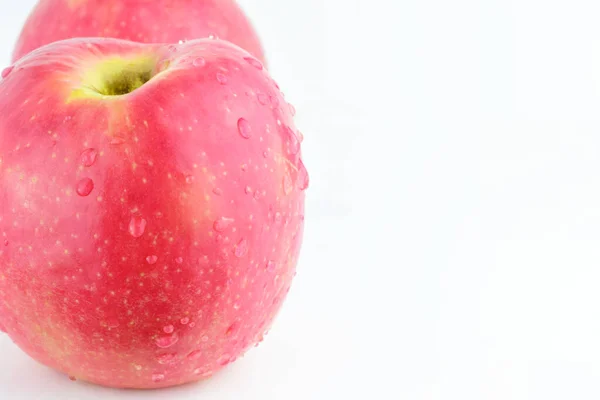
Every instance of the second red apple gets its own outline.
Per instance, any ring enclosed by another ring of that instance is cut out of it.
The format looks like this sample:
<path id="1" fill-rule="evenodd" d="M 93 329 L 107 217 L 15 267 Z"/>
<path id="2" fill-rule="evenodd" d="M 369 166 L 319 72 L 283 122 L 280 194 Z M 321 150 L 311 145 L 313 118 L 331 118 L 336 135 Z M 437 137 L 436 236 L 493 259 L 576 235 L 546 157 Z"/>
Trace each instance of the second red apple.
<path id="1" fill-rule="evenodd" d="M 175 43 L 179 41 L 213 36 L 233 43 L 243 48 L 265 63 L 265 57 L 258 37 L 246 16 L 234 0 L 41 0 L 30 15 L 23 28 L 13 53 L 13 60 L 17 60 L 29 52 L 43 45 L 60 40 L 78 37 L 111 37 L 145 43 Z"/>

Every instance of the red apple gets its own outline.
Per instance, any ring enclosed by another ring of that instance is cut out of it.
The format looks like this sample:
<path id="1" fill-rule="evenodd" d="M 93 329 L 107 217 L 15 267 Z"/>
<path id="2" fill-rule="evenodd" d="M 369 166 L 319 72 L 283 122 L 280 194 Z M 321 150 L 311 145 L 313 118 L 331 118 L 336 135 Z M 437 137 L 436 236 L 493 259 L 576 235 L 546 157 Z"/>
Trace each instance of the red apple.
<path id="1" fill-rule="evenodd" d="M 293 110 L 259 61 L 229 42 L 207 39 L 190 41 L 180 45 L 141 44 L 113 39 L 72 39 L 41 47 L 5 70 L 0 85 L 0 325 L 21 348 L 38 361 L 81 380 L 114 387 L 153 388 L 176 385 L 205 378 L 242 355 L 251 346 L 262 340 L 290 287 L 301 247 L 304 216 L 304 190 L 308 185 L 308 175 L 300 156 L 300 135 L 293 123 Z"/>
<path id="2" fill-rule="evenodd" d="M 13 54 L 14 60 L 41 46 L 55 41 L 77 37 L 110 37 L 146 43 L 174 43 L 179 41 L 214 36 L 231 42 L 245 49 L 265 63 L 262 47 L 255 31 L 235 0 L 41 0 L 30 15 L 23 28 Z"/>

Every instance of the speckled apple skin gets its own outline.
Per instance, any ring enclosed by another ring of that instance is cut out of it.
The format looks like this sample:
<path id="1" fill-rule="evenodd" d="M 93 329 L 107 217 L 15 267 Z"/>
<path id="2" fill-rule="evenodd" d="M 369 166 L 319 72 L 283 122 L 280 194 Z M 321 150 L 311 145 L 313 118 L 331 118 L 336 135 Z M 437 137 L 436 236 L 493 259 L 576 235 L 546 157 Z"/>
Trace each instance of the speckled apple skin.
<path id="1" fill-rule="evenodd" d="M 113 39 L 73 39 L 41 47 L 4 71 L 0 86 L 0 326 L 30 357 L 77 379 L 118 388 L 154 388 L 170 386 L 206 378 L 262 340 L 291 285 L 301 247 L 304 219 L 304 192 L 309 182 L 300 151 L 301 134 L 294 128 L 293 111 L 266 70 L 244 50 L 221 40 L 198 40 L 179 45 L 145 45 Z M 81 84 L 82 71 L 107 57 L 126 57 L 139 54 L 156 54 L 159 74 L 143 86 L 124 96 L 74 96 Z"/>
<path id="2" fill-rule="evenodd" d="M 78 37 L 109 37 L 145 43 L 176 43 L 180 41 L 214 36 L 231 42 L 247 50 L 264 63 L 265 59 L 260 41 L 252 25 L 235 0 L 40 0 L 29 16 L 23 28 L 13 53 L 13 61 L 38 47 L 55 41 Z"/>

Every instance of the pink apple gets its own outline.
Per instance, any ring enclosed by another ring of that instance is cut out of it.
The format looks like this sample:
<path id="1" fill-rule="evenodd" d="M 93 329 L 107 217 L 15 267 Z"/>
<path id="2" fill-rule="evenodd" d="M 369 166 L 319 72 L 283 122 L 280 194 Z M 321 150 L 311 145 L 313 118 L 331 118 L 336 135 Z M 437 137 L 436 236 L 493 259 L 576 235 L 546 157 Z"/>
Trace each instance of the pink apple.
<path id="1" fill-rule="evenodd" d="M 113 39 L 72 39 L 41 47 L 2 72 L 0 84 L 0 324 L 17 345 L 38 361 L 78 379 L 112 387 L 151 388 L 171 386 L 206 378 L 243 354 L 250 347 L 262 340 L 290 287 L 300 251 L 304 217 L 304 190 L 308 185 L 308 175 L 301 158 L 299 133 L 294 126 L 292 109 L 258 60 L 226 41 L 203 39 L 176 45 L 141 44 Z"/>
<path id="2" fill-rule="evenodd" d="M 14 60 L 41 46 L 55 41 L 77 37 L 110 37 L 146 43 L 175 43 L 180 41 L 212 36 L 229 41 L 247 50 L 264 63 L 265 61 L 261 44 L 251 24 L 237 4 L 235 0 L 40 0 L 26 22 L 12 56 Z"/>

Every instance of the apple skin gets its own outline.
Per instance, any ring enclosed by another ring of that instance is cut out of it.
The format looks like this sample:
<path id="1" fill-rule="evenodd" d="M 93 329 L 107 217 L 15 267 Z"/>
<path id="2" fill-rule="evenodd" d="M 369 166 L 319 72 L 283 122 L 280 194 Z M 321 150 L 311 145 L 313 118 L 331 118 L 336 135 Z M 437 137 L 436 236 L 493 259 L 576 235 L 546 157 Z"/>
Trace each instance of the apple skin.
<path id="1" fill-rule="evenodd" d="M 301 158 L 300 135 L 293 123 L 293 110 L 261 64 L 242 49 L 222 40 L 200 39 L 177 45 L 155 45 L 97 38 L 60 41 L 34 51 L 3 72 L 0 84 L 0 327 L 31 357 L 76 379 L 118 388 L 156 388 L 176 385 L 207 378 L 263 339 L 290 288 L 300 251 L 304 224 L 304 198 L 309 178 Z M 89 72 L 106 59 L 129 60 L 133 57 L 154 57 L 156 75 L 141 87 L 121 96 L 103 96 L 91 88 L 90 82 L 102 83 L 103 74 Z"/>
<path id="2" fill-rule="evenodd" d="M 266 65 L 263 50 L 259 39 L 250 22 L 235 0 L 41 0 L 30 14 L 22 30 L 13 53 L 13 61 L 41 46 L 56 41 L 78 37 L 109 37 L 145 43 L 176 43 L 180 41 L 214 36 L 231 42 L 247 50 Z"/>

